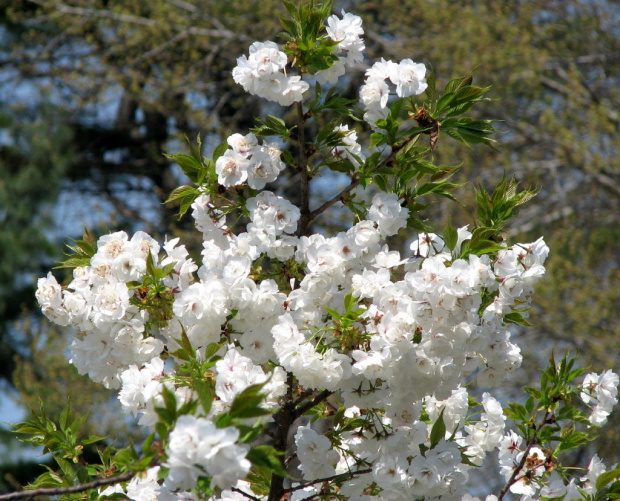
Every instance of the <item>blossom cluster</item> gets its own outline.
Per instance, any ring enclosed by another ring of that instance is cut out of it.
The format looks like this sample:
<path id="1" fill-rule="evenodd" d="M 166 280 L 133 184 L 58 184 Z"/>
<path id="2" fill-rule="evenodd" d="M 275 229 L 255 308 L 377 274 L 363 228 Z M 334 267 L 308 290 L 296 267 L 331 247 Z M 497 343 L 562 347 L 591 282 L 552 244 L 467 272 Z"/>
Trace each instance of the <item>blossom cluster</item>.
<path id="1" fill-rule="evenodd" d="M 237 59 L 237 65 L 233 70 L 233 78 L 235 82 L 243 86 L 244 90 L 251 94 L 276 102 L 285 107 L 303 99 L 303 95 L 309 88 L 309 84 L 301 79 L 301 75 L 287 75 L 286 69 L 287 63 L 287 56 L 273 41 L 266 42 L 254 42 L 249 49 L 249 57 L 243 55 Z M 342 11 L 342 19 L 335 15 L 330 16 L 327 20 L 327 35 L 332 41 L 338 43 L 334 52 L 338 59 L 329 68 L 316 72 L 315 77 L 321 82 L 336 83 L 339 77 L 344 75 L 346 69 L 363 60 L 362 52 L 365 48 L 361 35 L 363 34 L 361 17 Z"/>
<path id="2" fill-rule="evenodd" d="M 378 121 L 386 118 L 389 111 L 387 107 L 390 91 L 388 81 L 396 86 L 396 94 L 400 97 L 407 97 L 422 94 L 426 89 L 428 85 L 425 78 L 426 68 L 424 64 L 414 62 L 410 59 L 406 59 L 398 63 L 383 59 L 367 70 L 365 83 L 360 89 L 360 99 L 366 110 L 364 120 L 373 126 Z"/>
<path id="3" fill-rule="evenodd" d="M 407 213 L 394 194 L 378 193 L 372 202 L 367 219 L 333 236 L 293 237 L 300 211 L 283 198 L 265 190 L 247 202 L 251 220 L 246 232 L 234 235 L 223 225 L 206 227 L 199 222 L 210 206 L 207 194 L 194 201 L 194 216 L 203 233 L 202 265 L 195 264 L 175 239 L 160 246 L 141 231 L 130 238 L 122 232 L 101 237 L 89 267 L 76 268 L 74 280 L 64 289 L 50 276 L 39 281 L 37 296 L 47 317 L 62 324 L 72 324 L 80 331 L 72 345 L 72 364 L 95 380 L 120 390 L 119 398 L 127 412 L 143 414 L 142 424 L 153 425 L 162 384 L 167 384 L 185 401 L 193 396 L 183 387 L 173 387 L 174 365 L 167 367 L 159 357 L 165 344 L 172 354 L 183 331 L 199 352 L 228 334 L 233 344 L 221 346 L 221 360 L 215 365 L 217 402 L 211 415 L 224 411 L 244 388 L 267 380 L 265 408 L 276 409 L 285 388 L 285 370 L 293 374 L 304 388 L 338 391 L 349 412 L 367 414 L 369 409 L 385 408 L 375 425 L 394 430 L 389 440 L 361 440 L 356 433 L 343 433 L 338 453 L 311 430 L 297 433 L 303 477 L 355 470 L 357 457 L 373 464 L 372 473 L 354 478 L 343 486 L 344 492 L 361 492 L 374 482 L 382 489 L 384 499 L 405 499 L 415 495 L 454 495 L 461 492 L 469 466 L 460 463 L 461 451 L 478 461 L 498 444 L 504 426 L 499 407 L 489 396 L 485 401 L 485 416 L 477 426 L 469 426 L 456 442 L 446 442 L 423 455 L 419 444 L 429 444 L 431 425 L 420 420 L 422 409 L 435 421 L 441 407 L 444 421 L 453 427 L 463 424 L 467 410 L 467 391 L 459 382 L 474 371 L 481 386 L 496 386 L 521 363 L 521 355 L 502 319 L 514 306 L 527 307 L 536 281 L 542 276 L 548 249 L 541 240 L 504 249 L 493 262 L 486 255 L 455 259 L 439 236 L 422 234 L 412 243 L 410 257 L 391 250 L 382 242 L 406 225 Z M 140 291 L 127 285 L 145 279 L 147 252 L 157 266 L 174 262 L 174 270 L 164 281 L 173 293 L 171 312 L 165 323 L 149 324 L 149 312 L 140 306 Z M 281 292 L 273 279 L 254 280 L 251 276 L 252 263 L 262 255 L 282 260 L 294 259 L 304 270 L 304 277 L 287 293 Z M 359 340 L 343 349 L 327 307 L 344 313 L 344 297 L 349 290 L 363 312 L 353 327 Z M 176 449 L 171 441 L 168 466 L 175 472 L 170 482 L 180 489 L 188 488 L 198 474 L 196 458 L 186 458 L 187 447 Z M 227 463 L 239 480 L 247 470 L 240 449 L 233 449 Z M 472 234 L 461 228 L 457 247 Z M 218 476 L 213 467 L 205 463 L 203 473 Z M 228 488 L 234 482 L 228 477 L 217 485 Z M 326 464 L 312 450 L 332 459 Z M 494 300 L 481 307 L 490 293 Z"/>
<path id="4" fill-rule="evenodd" d="M 618 392 L 619 376 L 608 369 L 599 375 L 595 373 L 588 374 L 583 381 L 583 389 L 581 393 L 582 400 L 587 404 L 593 403 L 594 405 L 592 413 L 590 417 L 590 422 L 596 426 L 600 426 L 606 423 L 608 417 L 611 412 L 613 407 L 618 401 Z"/>
<path id="5" fill-rule="evenodd" d="M 323 234 L 297 235 L 302 211 L 282 195 L 264 189 L 285 168 L 277 143 L 262 142 L 252 133 L 230 135 L 227 150 L 215 162 L 215 174 L 222 189 L 246 185 L 257 192 L 240 206 L 249 219 L 242 231 L 233 232 L 212 190 L 202 189 L 191 206 L 195 225 L 202 235 L 201 261 L 196 263 L 178 237 L 160 244 L 144 232 L 102 235 L 88 265 L 75 268 L 72 281 L 63 288 L 51 274 L 38 280 L 37 298 L 45 316 L 59 325 L 75 327 L 70 359 L 80 373 L 117 391 L 124 412 L 140 417 L 139 424 L 153 428 L 159 419 L 155 408 L 164 406 L 163 392 L 173 392 L 179 409 L 199 396 L 177 373 L 188 357 L 179 353 L 190 344 L 198 361 L 206 360 L 216 345 L 216 360 L 209 369 L 215 400 L 206 412 L 180 416 L 169 436 L 163 462 L 129 484 L 124 492 L 132 499 L 188 499 L 200 478 L 208 476 L 220 499 L 242 499 L 241 491 L 250 492 L 245 478 L 251 467 L 238 427 L 216 427 L 217 418 L 232 408 L 237 397 L 250 386 L 261 385 L 263 411 L 275 414 L 293 380 L 300 395 L 327 390 L 344 409 L 343 415 L 360 423 L 355 429 L 336 427 L 326 434 L 306 423 L 298 423 L 294 436 L 300 483 L 342 474 L 339 496 L 366 500 L 371 492 L 386 500 L 420 499 L 473 499 L 464 491 L 470 469 L 481 464 L 488 453 L 498 449 L 501 469 L 507 479 L 525 456 L 526 468 L 512 488 L 514 494 L 556 496 L 561 484 L 540 482 L 550 458 L 541 447 L 522 447 L 522 437 L 506 431 L 502 405 L 488 393 L 483 393 L 480 417 L 471 418 L 468 378 L 484 388 L 497 387 L 521 365 L 520 349 L 512 340 L 505 316 L 526 317 L 536 283 L 544 274 L 549 249 L 543 239 L 503 247 L 492 255 L 461 252 L 474 235 L 467 226 L 457 229 L 455 243 L 432 233 L 419 232 L 405 252 L 390 249 L 386 241 L 406 228 L 410 214 L 397 193 L 376 192 L 367 211 L 349 228 L 329 236 Z M 274 42 L 255 42 L 233 71 L 234 80 L 250 93 L 287 105 L 301 101 L 309 85 L 298 76 L 286 73 L 287 56 Z M 359 95 L 371 127 L 387 115 L 391 82 L 398 97 L 417 96 L 426 90 L 425 67 L 407 58 L 399 63 L 382 60 L 369 69 Z M 334 83 L 347 68 L 361 61 L 364 47 L 360 17 L 344 14 L 327 18 L 327 35 L 336 43 L 337 62 L 314 75 L 319 81 Z M 608 372 L 586 376 L 581 399 L 593 405 L 591 424 L 602 425 L 617 400 L 618 375 Z M 367 158 L 355 132 L 342 123 L 334 130 L 344 134 L 341 144 L 327 153 L 358 166 Z M 587 489 L 604 468 L 593 462 L 580 488 Z M 304 485 L 290 499 L 301 499 L 320 493 L 317 486 Z M 277 277 L 264 272 L 265 264 L 286 271 Z M 579 498 L 577 487 L 562 485 L 564 492 Z M 165 270 L 164 276 L 154 277 L 154 270 Z"/>
<path id="6" fill-rule="evenodd" d="M 330 39 L 338 43 L 334 53 L 338 56 L 338 60 L 328 69 L 318 71 L 314 76 L 322 83 L 328 83 L 333 84 L 337 83 L 339 77 L 345 74 L 347 67 L 352 67 L 363 60 L 363 51 L 365 47 L 362 37 L 363 33 L 362 24 L 362 19 L 358 16 L 348 13 L 342 10 L 342 19 L 335 15 L 328 17 L 326 30 Z"/>
<path id="7" fill-rule="evenodd" d="M 302 100 L 303 93 L 309 89 L 309 84 L 301 80 L 299 75 L 287 76 L 283 71 L 287 62 L 287 57 L 274 42 L 254 42 L 249 49 L 249 58 L 244 55 L 237 59 L 237 65 L 233 71 L 233 78 L 235 82 L 243 86 L 244 90 L 251 94 L 276 102 L 283 106 L 287 106 Z"/>
<path id="8" fill-rule="evenodd" d="M 228 138 L 229 149 L 216 161 L 215 167 L 219 184 L 226 187 L 240 185 L 246 182 L 251 188 L 259 190 L 264 188 L 266 184 L 275 181 L 281 171 L 286 167 L 280 158 L 281 152 L 276 144 L 266 143 L 260 146 L 255 135 L 250 133 L 244 136 L 237 133 Z"/>

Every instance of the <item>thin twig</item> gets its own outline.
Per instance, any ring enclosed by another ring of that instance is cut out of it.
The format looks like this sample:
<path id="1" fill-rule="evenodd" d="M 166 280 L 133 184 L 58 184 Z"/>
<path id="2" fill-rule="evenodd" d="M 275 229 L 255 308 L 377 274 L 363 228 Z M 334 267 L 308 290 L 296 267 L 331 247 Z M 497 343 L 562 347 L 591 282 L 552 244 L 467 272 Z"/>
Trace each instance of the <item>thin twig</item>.
<path id="1" fill-rule="evenodd" d="M 294 401 L 294 405 L 296 406 L 302 403 L 306 398 L 314 393 L 314 390 L 310 389 L 308 389 L 303 391 L 301 395 Z"/>
<path id="2" fill-rule="evenodd" d="M 290 493 L 318 483 L 328 482 L 332 482 L 336 481 L 349 479 L 359 475 L 370 473 L 372 472 L 372 468 L 368 468 L 363 470 L 351 471 L 337 475 L 333 476 L 309 481 L 284 490 L 284 494 Z"/>
<path id="3" fill-rule="evenodd" d="M 14 492 L 6 494 L 0 495 L 0 501 L 8 501 L 18 499 L 33 498 L 39 496 L 54 496 L 73 493 L 77 493 L 104 486 L 111 485 L 132 479 L 136 475 L 135 471 L 117 476 L 97 479 L 87 483 L 67 487 L 47 488 L 41 488 Z"/>
<path id="4" fill-rule="evenodd" d="M 234 486 L 231 490 L 240 494 L 245 497 L 254 501 L 261 501 L 261 499 L 257 497 L 251 495 L 235 487 Z"/>
<path id="5" fill-rule="evenodd" d="M 295 409 L 294 418 L 295 419 L 302 416 L 306 412 L 312 408 L 328 398 L 333 392 L 325 390 L 319 394 L 299 408 Z"/>
<path id="6" fill-rule="evenodd" d="M 311 221 L 317 217 L 330 207 L 343 199 L 343 197 L 357 187 L 360 183 L 360 177 L 353 177 L 350 182 L 351 183 L 335 196 L 310 213 L 309 217 L 309 221 Z M 394 161 L 397 153 L 419 137 L 420 133 L 416 133 L 410 137 L 401 145 L 397 147 L 392 147 L 392 152 L 370 172 L 370 176 L 383 167 L 391 165 Z"/>
<path id="7" fill-rule="evenodd" d="M 164 43 L 150 50 L 138 57 L 133 60 L 129 65 L 135 65 L 140 62 L 145 60 L 156 56 L 163 52 L 173 45 L 187 37 L 191 33 L 187 30 L 179 33 Z"/>
<path id="8" fill-rule="evenodd" d="M 538 434 L 535 427 L 533 435 L 529 438 L 521 459 L 507 482 L 502 489 L 497 497 L 498 501 L 502 501 L 503 497 L 505 496 L 512 485 L 518 480 L 517 478 L 523 469 L 527 461 L 530 449 L 537 444 Z M 547 410 L 541 423 L 541 427 L 547 423 L 550 412 Z"/>
<path id="9" fill-rule="evenodd" d="M 125 23 L 136 24 L 151 27 L 157 27 L 160 23 L 159 21 L 139 16 L 128 14 L 115 13 L 108 10 L 78 7 L 73 7 L 59 2 L 54 5 L 56 11 L 63 14 L 71 14 L 75 15 L 108 19 Z M 211 29 L 183 26 L 185 25 L 174 24 L 173 27 L 182 31 L 187 31 L 191 34 L 212 37 L 224 38 L 245 41 L 250 39 L 247 36 L 239 34 L 227 29 Z M 45 4 L 39 0 L 33 0 L 36 4 L 44 6 Z"/>

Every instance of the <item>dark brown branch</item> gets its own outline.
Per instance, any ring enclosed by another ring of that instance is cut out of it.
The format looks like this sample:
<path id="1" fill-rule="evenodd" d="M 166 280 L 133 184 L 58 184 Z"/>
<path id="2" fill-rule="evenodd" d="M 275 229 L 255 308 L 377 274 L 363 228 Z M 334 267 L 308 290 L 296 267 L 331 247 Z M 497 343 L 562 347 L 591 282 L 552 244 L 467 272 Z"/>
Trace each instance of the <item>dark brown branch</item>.
<path id="1" fill-rule="evenodd" d="M 279 451 L 285 453 L 288 447 L 288 437 L 289 431 L 295 419 L 295 408 L 293 402 L 293 398 L 295 382 L 293 374 L 288 371 L 287 384 L 287 394 L 285 395 L 281 409 L 273 416 L 277 425 L 277 429 L 274 443 L 274 447 Z M 277 501 L 282 498 L 284 489 L 283 484 L 285 478 L 274 473 L 272 476 L 268 501 Z M 284 456 L 281 457 L 282 464 L 284 467 Z"/>
<path id="2" fill-rule="evenodd" d="M 537 428 L 535 428 L 532 436 L 528 439 L 525 450 L 523 451 L 523 455 L 519 463 L 516 467 L 511 476 L 498 495 L 498 501 L 502 501 L 503 497 L 505 496 L 512 485 L 518 480 L 518 476 L 523 469 L 526 463 L 530 449 L 537 444 L 538 437 Z M 540 426 L 544 426 L 548 421 L 550 412 L 547 410 Z"/>
<path id="3" fill-rule="evenodd" d="M 47 488 L 41 488 L 14 492 L 2 495 L 0 495 L 0 501 L 8 501 L 18 499 L 34 498 L 38 496 L 54 496 L 82 492 L 103 486 L 111 485 L 132 479 L 136 475 L 135 471 L 117 476 L 97 479 L 87 483 L 67 487 Z"/>
<path id="4" fill-rule="evenodd" d="M 314 397 L 314 398 L 295 410 L 294 419 L 296 419 L 300 417 L 315 406 L 327 399 L 327 398 L 334 393 L 325 389 L 324 391 Z"/>
<path id="5" fill-rule="evenodd" d="M 297 397 L 298 398 L 294 401 L 294 405 L 297 406 L 303 402 L 307 398 L 314 393 L 314 390 L 308 389 L 309 390 L 304 390 L 301 395 Z"/>
<path id="6" fill-rule="evenodd" d="M 247 493 L 235 487 L 234 486 L 231 490 L 240 494 L 254 501 L 261 501 L 260 498 L 258 498 Z"/>
<path id="7" fill-rule="evenodd" d="M 287 494 L 304 488 L 313 485 L 320 483 L 327 482 L 332 482 L 342 480 L 346 480 L 355 477 L 355 476 L 370 473 L 372 472 L 372 468 L 368 468 L 363 470 L 351 471 L 341 474 L 329 477 L 318 479 L 302 483 L 292 488 L 284 489 L 284 493 Z"/>
<path id="8" fill-rule="evenodd" d="M 299 150 L 298 157 L 298 167 L 300 174 L 301 201 L 300 214 L 300 218 L 298 228 L 298 236 L 303 236 L 307 230 L 311 217 L 309 206 L 309 176 L 305 143 L 305 121 L 302 103 L 297 101 L 298 127 L 298 146 Z"/>

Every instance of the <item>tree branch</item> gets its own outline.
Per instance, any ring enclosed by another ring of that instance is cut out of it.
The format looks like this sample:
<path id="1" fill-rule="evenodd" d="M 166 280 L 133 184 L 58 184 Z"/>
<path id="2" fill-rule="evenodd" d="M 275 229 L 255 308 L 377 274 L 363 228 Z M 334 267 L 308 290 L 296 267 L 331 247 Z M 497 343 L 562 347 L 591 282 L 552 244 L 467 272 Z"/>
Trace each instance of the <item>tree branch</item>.
<path id="1" fill-rule="evenodd" d="M 245 497 L 254 501 L 261 501 L 261 499 L 257 497 L 251 495 L 235 487 L 234 486 L 231 490 L 240 494 Z"/>
<path id="2" fill-rule="evenodd" d="M 305 121 L 302 103 L 298 102 L 296 103 L 298 118 L 298 145 L 299 149 L 298 160 L 298 167 L 300 174 L 301 201 L 299 226 L 298 227 L 298 236 L 304 236 L 311 218 L 309 206 L 309 176 L 305 143 Z"/>
<path id="3" fill-rule="evenodd" d="M 152 19 L 134 15 L 112 12 L 108 10 L 79 7 L 74 7 L 58 2 L 52 6 L 59 12 L 63 14 L 70 14 L 80 16 L 104 18 L 119 22 L 139 25 L 151 27 L 157 27 L 160 23 Z M 204 36 L 246 41 L 250 39 L 246 36 L 226 29 L 215 29 L 199 28 L 181 25 L 172 25 L 176 28 L 189 33 Z M 44 6 L 43 2 L 39 0 L 33 0 L 37 5 Z"/>
<path id="4" fill-rule="evenodd" d="M 310 213 L 309 217 L 309 221 L 311 221 L 337 202 L 342 200 L 343 196 L 355 189 L 360 183 L 360 179 L 355 174 L 349 185 L 342 190 L 341 192 L 324 203 L 319 207 Z M 383 167 L 390 166 L 395 161 L 397 152 L 406 147 L 420 136 L 420 133 L 415 133 L 410 137 L 401 145 L 397 147 L 392 147 L 391 153 L 370 172 L 370 176 Z"/>
<path id="5" fill-rule="evenodd" d="M 538 437 L 537 428 L 534 428 L 534 431 L 532 435 L 528 440 L 521 459 L 506 484 L 502 489 L 497 497 L 499 501 L 501 501 L 511 487 L 518 479 L 518 475 L 520 474 L 526 463 L 530 449 L 537 443 Z M 541 427 L 545 425 L 549 418 L 550 412 L 547 410 L 541 423 Z"/>
<path id="6" fill-rule="evenodd" d="M 592 96 L 589 92 L 589 88 L 585 90 L 590 94 L 590 100 L 582 94 L 584 93 L 578 93 L 573 91 L 568 87 L 546 76 L 540 76 L 540 83 L 545 87 L 551 90 L 553 90 L 566 97 L 573 98 L 581 105 L 589 105 L 593 103 Z M 598 103 L 604 104 L 604 113 L 608 120 L 616 124 L 620 123 L 620 114 L 615 110 L 613 106 L 608 103 L 604 103 L 597 97 Z"/>
<path id="7" fill-rule="evenodd" d="M 334 393 L 325 389 L 324 391 L 314 397 L 314 398 L 295 410 L 294 415 L 294 420 L 300 417 L 315 406 L 327 399 L 327 398 Z"/>
<path id="8" fill-rule="evenodd" d="M 38 496 L 54 496 L 73 493 L 77 493 L 104 486 L 111 485 L 132 479 L 136 475 L 135 471 L 117 476 L 97 479 L 87 483 L 67 487 L 47 488 L 40 488 L 36 489 L 19 491 L 6 494 L 0 496 L 0 501 L 9 501 L 19 499 L 34 498 Z"/>
<path id="9" fill-rule="evenodd" d="M 288 372 L 287 383 L 287 393 L 284 399 L 281 409 L 273 416 L 277 424 L 277 430 L 274 442 L 274 447 L 279 451 L 285 453 L 288 447 L 288 436 L 290 428 L 295 420 L 295 412 L 293 400 L 294 388 L 294 377 L 292 373 Z M 284 477 L 274 473 L 272 476 L 268 501 L 276 501 L 282 498 L 284 489 L 283 487 Z M 284 468 L 284 456 L 281 460 Z"/>
<path id="10" fill-rule="evenodd" d="M 292 488 L 284 489 L 284 494 L 290 493 L 318 483 L 330 482 L 349 479 L 359 475 L 370 473 L 372 472 L 372 468 L 368 468 L 363 470 L 351 471 L 341 474 L 329 477 L 313 480 L 300 484 Z M 310 497 L 305 499 L 312 499 Z"/>

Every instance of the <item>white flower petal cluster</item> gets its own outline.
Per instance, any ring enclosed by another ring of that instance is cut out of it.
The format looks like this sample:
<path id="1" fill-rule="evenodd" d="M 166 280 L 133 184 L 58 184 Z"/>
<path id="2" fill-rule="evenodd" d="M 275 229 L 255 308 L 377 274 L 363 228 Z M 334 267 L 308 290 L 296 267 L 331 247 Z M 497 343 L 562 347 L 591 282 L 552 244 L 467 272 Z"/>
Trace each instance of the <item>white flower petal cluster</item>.
<path id="1" fill-rule="evenodd" d="M 377 129 L 376 122 L 387 117 L 388 111 L 387 107 L 390 91 L 387 81 L 395 85 L 396 94 L 400 97 L 407 97 L 422 94 L 428 86 L 425 76 L 426 68 L 424 64 L 413 62 L 410 58 L 397 63 L 382 58 L 379 62 L 374 63 L 372 67 L 367 70 L 365 83 L 360 89 L 360 99 L 366 110 L 364 117 L 365 121 L 375 129 Z"/>
<path id="2" fill-rule="evenodd" d="M 282 368 L 276 367 L 271 374 L 266 374 L 259 365 L 255 365 L 250 358 L 241 355 L 234 346 L 230 346 L 224 357 L 215 364 L 215 370 L 217 377 L 215 391 L 220 400 L 220 405 L 222 409 L 230 405 L 238 394 L 251 385 L 267 382 L 263 391 L 268 396 L 261 406 L 271 410 L 277 409 L 279 398 L 283 396 L 286 390 L 286 373 Z"/>
<path id="3" fill-rule="evenodd" d="M 164 383 L 176 394 L 179 405 L 194 397 L 189 389 L 172 385 L 174 360 L 165 366 L 159 357 L 165 341 L 169 353 L 175 353 L 183 331 L 200 355 L 208 344 L 228 339 L 214 368 L 217 398 L 211 415 L 225 411 L 239 393 L 252 384 L 266 383 L 264 408 L 276 410 L 286 387 L 285 371 L 291 372 L 303 388 L 337 392 L 350 411 L 381 408 L 385 410 L 376 425 L 394 430 L 389 439 L 374 441 L 344 435 L 339 458 L 324 447 L 326 438 L 315 438 L 311 430 L 300 432 L 298 447 L 314 443 L 301 465 L 308 478 L 355 467 L 350 458 L 364 457 L 374 471 L 346 482 L 343 491 L 360 493 L 375 481 L 386 499 L 406 499 L 423 496 L 456 495 L 462 490 L 469 466 L 452 464 L 455 451 L 461 449 L 476 463 L 500 443 L 504 424 L 498 402 L 485 395 L 483 417 L 431 454 L 420 454 L 419 444 L 429 444 L 429 426 L 420 420 L 422 408 L 435 421 L 441 412 L 450 434 L 463 425 L 468 394 L 459 384 L 463 377 L 478 372 L 478 382 L 496 386 L 521 363 L 520 354 L 502 320 L 511 308 L 527 306 L 535 282 L 540 278 L 548 249 L 542 241 L 504 249 L 493 262 L 485 256 L 454 259 L 439 236 L 422 233 L 412 245 L 412 255 L 404 259 L 385 245 L 383 240 L 406 225 L 407 212 L 393 194 L 377 193 L 366 220 L 331 237 L 317 234 L 299 238 L 289 235 L 296 231 L 299 209 L 280 196 L 264 191 L 246 202 L 251 220 L 245 232 L 235 235 L 218 218 L 206 195 L 196 200 L 193 213 L 204 237 L 201 265 L 195 265 L 177 239 L 166 242 L 160 257 L 158 245 L 141 233 L 131 239 L 122 232 L 103 237 L 90 267 L 76 270 L 74 281 L 65 290 L 50 276 L 40 280 L 37 295 L 43 309 L 55 311 L 51 318 L 68 317 L 82 332 L 72 345 L 72 363 L 95 380 L 121 389 L 119 397 L 126 413 L 141 414 L 140 424 L 154 425 Z M 218 486 L 226 489 L 239 479 L 247 465 L 234 437 L 220 438 L 210 420 L 182 423 L 169 452 L 167 489 L 187 489 L 199 475 L 211 475 Z M 148 313 L 128 300 L 140 296 L 120 279 L 141 281 L 144 272 L 139 264 L 121 267 L 116 260 L 126 252 L 134 252 L 136 261 L 150 252 L 155 266 L 174 264 L 174 271 L 165 280 L 171 290 L 170 316 L 165 323 L 145 331 Z M 272 279 L 251 279 L 252 263 L 263 255 L 284 261 L 293 257 L 305 275 L 284 294 Z M 335 326 L 326 308 L 343 313 L 344 297 L 350 291 L 363 312 L 354 327 L 364 341 L 343 349 L 339 342 L 332 342 Z M 218 461 L 206 460 L 202 439 L 222 443 Z M 251 138 L 241 136 L 232 141 L 239 150 L 253 148 Z M 600 402 L 611 392 L 608 375 L 600 380 Z M 482 294 L 495 294 L 495 300 L 481 312 Z M 311 451 L 321 449 L 333 460 L 319 462 Z M 465 227 L 458 230 L 459 244 L 471 236 Z M 394 279 L 390 272 L 402 266 L 401 279 Z M 521 286 L 506 285 L 508 276 Z"/>
<path id="4" fill-rule="evenodd" d="M 91 259 L 91 266 L 74 268 L 74 280 L 63 290 L 50 273 L 45 279 L 39 279 L 36 295 L 43 312 L 58 325 L 73 325 L 78 332 L 71 345 L 71 361 L 81 374 L 88 374 L 94 381 L 103 383 L 107 388 L 119 388 L 121 372 L 133 365 L 141 366 L 158 356 L 164 348 L 162 340 L 145 329 L 149 314 L 130 303 L 130 298 L 135 296 L 136 292 L 128 288 L 127 283 L 141 280 L 146 271 L 146 262 L 149 252 L 156 263 L 159 259 L 160 245 L 146 233 L 139 231 L 130 238 L 124 231 L 102 236 L 97 243 L 97 252 Z M 182 258 L 175 262 L 175 270 L 189 272 L 193 271 L 191 260 Z"/>
<path id="5" fill-rule="evenodd" d="M 593 373 L 587 374 L 584 379 L 581 397 L 584 402 L 593 406 L 592 413 L 589 418 L 590 422 L 596 426 L 601 426 L 607 422 L 607 418 L 611 412 L 613 407 L 618 401 L 618 386 L 620 382 L 619 376 L 610 370 L 607 370 L 600 374 Z"/>
<path id="6" fill-rule="evenodd" d="M 373 198 L 371 207 L 368 213 L 368 219 L 377 223 L 379 231 L 383 237 L 395 235 L 401 229 L 406 227 L 409 214 L 409 210 L 401 205 L 397 195 L 392 193 L 388 194 L 384 192 L 379 192 Z"/>
<path id="7" fill-rule="evenodd" d="M 284 71 L 287 61 L 287 57 L 285 53 L 279 50 L 278 45 L 268 40 L 267 42 L 254 42 L 249 48 L 249 58 L 244 55 L 237 59 L 237 65 L 233 70 L 233 80 L 242 86 L 246 92 L 278 103 L 283 106 L 287 106 L 302 100 L 302 96 L 309 88 L 309 84 L 301 80 L 301 76 L 287 76 Z"/>
<path id="8" fill-rule="evenodd" d="M 480 419 L 477 423 L 465 426 L 465 430 L 468 435 L 458 440 L 459 444 L 467 448 L 467 456 L 475 465 L 481 465 L 487 453 L 499 447 L 501 442 L 504 438 L 505 422 L 506 418 L 503 414 L 503 410 L 500 403 L 488 393 L 486 391 L 483 395 L 482 402 L 484 409 Z"/>
<path id="9" fill-rule="evenodd" d="M 189 415 L 183 415 L 178 420 L 174 429 L 170 434 L 170 441 L 167 451 L 168 459 L 165 465 L 170 471 L 163 485 L 171 490 L 180 489 L 190 489 L 194 487 L 199 476 L 209 476 L 213 486 L 226 489 L 235 485 L 238 480 L 243 478 L 249 470 L 251 464 L 245 457 L 247 453 L 248 447 L 237 443 L 239 436 L 239 432 L 235 427 L 219 428 L 210 420 Z"/>
<path id="10" fill-rule="evenodd" d="M 333 476 L 335 473 L 335 465 L 340 461 L 340 454 L 332 448 L 332 444 L 328 438 L 319 434 L 308 426 L 300 426 L 295 436 L 295 443 L 297 447 L 297 457 L 300 462 L 299 469 L 303 472 L 304 480 L 311 480 Z"/>
<path id="11" fill-rule="evenodd" d="M 606 467 L 596 454 L 592 458 L 586 470 L 586 474 L 577 480 L 573 477 L 568 484 L 554 470 L 547 479 L 545 473 L 548 466 L 548 457 L 544 450 L 536 446 L 527 449 L 527 456 L 523 468 L 509 489 L 512 493 L 522 495 L 521 499 L 562 498 L 566 501 L 583 500 L 597 492 L 596 483 L 599 476 L 606 472 Z M 517 466 L 522 461 L 526 451 L 522 449 L 523 438 L 512 431 L 501 440 L 499 450 L 499 461 L 501 472 L 507 480 L 512 476 Z"/>
<path id="12" fill-rule="evenodd" d="M 268 191 L 263 191 L 256 196 L 248 199 L 246 205 L 247 208 L 250 212 L 250 217 L 252 222 L 248 227 L 249 231 L 258 230 L 274 236 L 278 236 L 284 233 L 290 234 L 295 232 L 300 215 L 299 209 L 281 196 L 276 195 Z"/>
<path id="13" fill-rule="evenodd" d="M 260 146 L 256 137 L 251 133 L 244 136 L 237 133 L 229 137 L 227 141 L 230 147 L 216 162 L 215 169 L 219 184 L 228 187 L 247 183 L 251 188 L 259 190 L 264 188 L 267 183 L 274 182 L 281 171 L 286 167 L 280 158 L 281 152 L 275 143 L 264 143 Z"/>
<path id="14" fill-rule="evenodd" d="M 514 471 L 522 460 L 524 455 L 527 454 L 523 469 L 510 488 L 510 492 L 527 496 L 535 496 L 541 487 L 541 478 L 545 471 L 545 465 L 547 461 L 547 457 L 544 451 L 539 447 L 529 447 L 524 450 L 520 448 L 524 439 L 511 430 L 510 433 L 504 437 L 500 443 L 499 454 L 499 461 L 501 472 L 507 480 L 512 476 Z"/>
<path id="15" fill-rule="evenodd" d="M 342 124 L 334 128 L 334 131 L 338 131 L 346 133 L 346 134 L 342 141 L 343 141 L 344 145 L 333 148 L 331 154 L 337 159 L 347 159 L 351 161 L 353 165 L 357 167 L 365 160 L 365 156 L 363 155 L 361 146 L 357 141 L 357 133 L 353 130 L 349 131 L 348 125 L 342 125 Z"/>
<path id="16" fill-rule="evenodd" d="M 351 67 L 363 60 L 363 53 L 365 46 L 362 37 L 363 36 L 362 19 L 358 16 L 348 13 L 343 10 L 341 19 L 336 15 L 330 16 L 327 20 L 327 34 L 332 41 L 339 42 L 333 53 L 338 56 L 338 60 L 328 69 L 319 71 L 315 74 L 316 78 L 322 83 L 326 83 L 335 84 L 340 76 L 344 75 L 347 67 Z"/>

